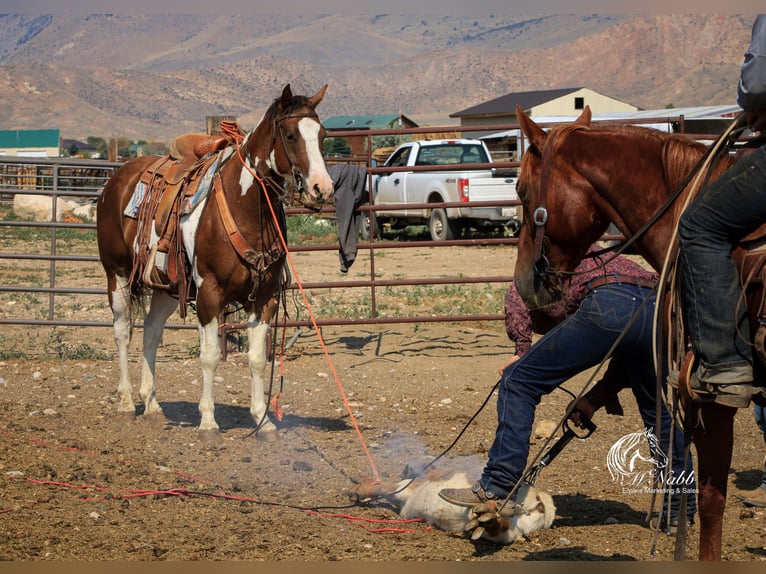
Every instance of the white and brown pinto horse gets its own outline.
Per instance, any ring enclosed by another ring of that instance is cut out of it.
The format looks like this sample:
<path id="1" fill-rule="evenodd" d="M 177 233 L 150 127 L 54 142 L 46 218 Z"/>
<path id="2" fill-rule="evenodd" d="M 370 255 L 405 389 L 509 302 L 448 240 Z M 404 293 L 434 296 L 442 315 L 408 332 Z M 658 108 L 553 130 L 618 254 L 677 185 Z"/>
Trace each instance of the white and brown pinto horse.
<path id="1" fill-rule="evenodd" d="M 258 424 L 260 436 L 273 437 L 277 429 L 268 417 L 264 391 L 269 323 L 277 310 L 286 252 L 279 235 L 285 237 L 283 203 L 285 189 L 302 191 L 304 204 L 317 205 L 330 199 L 334 188 L 322 157 L 322 143 L 325 132 L 315 110 L 325 93 L 327 86 L 311 97 L 293 95 L 288 84 L 255 128 L 242 139 L 221 162 L 213 178 L 215 191 L 180 220 L 180 231 L 187 263 L 192 279 L 191 290 L 196 296 L 203 387 L 199 407 L 201 421 L 198 430 L 203 437 L 217 437 L 219 428 L 214 415 L 214 375 L 221 357 L 219 338 L 219 316 L 227 305 L 235 301 L 242 304 L 247 315 L 248 357 L 251 380 L 250 413 Z M 135 415 L 129 371 L 128 358 L 135 304 L 145 295 L 151 295 L 149 311 L 144 322 L 141 380 L 139 395 L 145 407 L 144 416 L 162 416 L 162 409 L 156 397 L 155 359 L 166 321 L 178 306 L 177 294 L 148 287 L 133 271 L 137 252 L 137 220 L 124 214 L 143 173 L 157 160 L 157 156 L 144 156 L 129 161 L 117 170 L 104 189 L 97 206 L 97 233 L 100 258 L 107 276 L 108 298 L 113 314 L 114 333 L 119 355 L 118 411 Z M 225 228 L 225 211 L 231 215 Z M 246 248 L 247 260 L 242 254 L 243 244 Z"/>

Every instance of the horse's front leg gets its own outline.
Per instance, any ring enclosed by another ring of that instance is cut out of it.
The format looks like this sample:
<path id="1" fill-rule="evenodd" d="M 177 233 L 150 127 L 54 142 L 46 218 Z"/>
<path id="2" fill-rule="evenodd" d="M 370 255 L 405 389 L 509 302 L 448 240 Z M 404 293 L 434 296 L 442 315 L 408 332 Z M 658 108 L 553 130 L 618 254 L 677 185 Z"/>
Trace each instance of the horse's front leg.
<path id="1" fill-rule="evenodd" d="M 247 353 L 251 379 L 251 393 L 250 412 L 257 426 L 257 437 L 268 440 L 276 439 L 276 428 L 267 415 L 267 406 L 264 399 L 264 386 L 267 363 L 267 344 L 269 328 L 269 321 L 260 317 L 254 312 L 248 312 L 247 332 L 249 348 Z"/>
<path id="2" fill-rule="evenodd" d="M 108 294 L 109 302 L 113 315 L 113 326 L 114 336 L 118 352 L 119 368 L 119 381 L 117 391 L 118 400 L 117 407 L 118 414 L 135 415 L 135 407 L 132 397 L 132 388 L 130 379 L 128 355 L 133 326 L 130 290 L 128 279 L 118 275 L 108 276 Z"/>
<path id="3" fill-rule="evenodd" d="M 219 336 L 219 323 L 217 317 L 213 316 L 205 325 L 199 324 L 200 344 L 200 359 L 203 381 L 202 395 L 199 404 L 199 411 L 201 415 L 201 421 L 198 430 L 201 440 L 213 440 L 219 438 L 219 427 L 215 419 L 214 410 L 215 409 L 213 392 L 214 388 L 214 376 L 221 359 L 221 354 Z"/>
<path id="4" fill-rule="evenodd" d="M 139 394 L 145 406 L 144 416 L 161 418 L 163 414 L 161 407 L 156 399 L 156 379 L 155 374 L 157 349 L 162 340 L 165 323 L 177 306 L 177 300 L 163 292 L 155 291 L 152 296 L 149 312 L 144 323 L 141 384 Z"/>

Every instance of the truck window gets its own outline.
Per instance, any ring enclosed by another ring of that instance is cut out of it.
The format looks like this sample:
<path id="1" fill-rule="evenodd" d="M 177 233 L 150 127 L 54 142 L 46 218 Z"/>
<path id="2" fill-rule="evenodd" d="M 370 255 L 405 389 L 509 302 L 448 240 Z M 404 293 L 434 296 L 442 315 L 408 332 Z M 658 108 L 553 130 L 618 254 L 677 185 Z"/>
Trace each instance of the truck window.
<path id="1" fill-rule="evenodd" d="M 464 145 L 462 148 L 462 153 L 460 163 L 487 163 L 488 161 L 484 149 L 478 145 Z"/>
<path id="2" fill-rule="evenodd" d="M 420 150 L 415 165 L 449 165 L 469 163 L 488 163 L 487 155 L 484 149 L 481 145 L 469 144 L 464 145 L 447 144 L 443 145 L 424 146 Z"/>
<path id="3" fill-rule="evenodd" d="M 390 167 L 397 167 L 406 166 L 408 157 L 411 149 L 410 147 L 406 147 L 401 149 L 389 158 L 386 164 Z"/>

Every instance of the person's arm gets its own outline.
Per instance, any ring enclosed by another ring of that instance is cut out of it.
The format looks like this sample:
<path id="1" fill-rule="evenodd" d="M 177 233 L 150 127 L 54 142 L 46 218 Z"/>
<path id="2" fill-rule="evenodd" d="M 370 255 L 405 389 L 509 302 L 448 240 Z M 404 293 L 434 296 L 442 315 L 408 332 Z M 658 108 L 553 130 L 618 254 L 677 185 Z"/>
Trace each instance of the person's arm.
<path id="1" fill-rule="evenodd" d="M 745 54 L 745 59 L 740 72 L 737 102 L 743 110 L 753 113 L 762 112 L 753 117 L 753 121 L 758 122 L 758 128 L 751 122 L 749 114 L 748 121 L 754 132 L 764 128 L 763 116 L 766 109 L 766 15 L 759 15 L 753 25 L 751 43 Z"/>
<path id="2" fill-rule="evenodd" d="M 521 356 L 531 347 L 533 331 L 531 317 L 529 309 L 524 304 L 516 288 L 515 283 L 512 282 L 506 292 L 504 305 L 505 315 L 505 326 L 507 335 L 511 341 L 515 342 L 515 354 Z"/>
<path id="3" fill-rule="evenodd" d="M 578 400 L 568 418 L 577 426 L 584 428 L 580 421 L 581 414 L 588 419 L 592 418 L 594 413 L 604 406 L 607 413 L 622 416 L 623 410 L 619 400 L 618 393 L 631 385 L 622 365 L 615 359 L 611 360 L 603 377 L 584 395 Z"/>

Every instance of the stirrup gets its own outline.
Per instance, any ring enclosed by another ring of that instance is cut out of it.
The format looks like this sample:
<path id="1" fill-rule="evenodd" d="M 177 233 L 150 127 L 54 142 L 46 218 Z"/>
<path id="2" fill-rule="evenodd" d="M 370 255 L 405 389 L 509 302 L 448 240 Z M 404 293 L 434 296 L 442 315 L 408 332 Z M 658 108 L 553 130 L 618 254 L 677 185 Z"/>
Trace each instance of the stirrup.
<path id="1" fill-rule="evenodd" d="M 692 388 L 691 381 L 696 365 L 696 354 L 693 349 L 686 352 L 678 373 L 677 387 L 682 403 L 687 401 L 698 402 L 712 402 L 714 397 L 710 394 L 706 393 L 700 393 L 699 390 Z"/>
<path id="2" fill-rule="evenodd" d="M 748 408 L 754 395 L 759 395 L 759 390 L 750 383 L 714 384 L 700 381 L 695 378 L 696 364 L 696 355 L 692 349 L 686 353 L 678 375 L 678 389 L 682 402 L 691 401 L 698 403 L 713 403 L 734 408 Z M 696 379 L 699 386 L 693 384 Z"/>
<path id="3" fill-rule="evenodd" d="M 148 257 L 142 278 L 145 285 L 153 289 L 172 292 L 176 289 L 176 285 L 168 279 L 167 283 L 163 281 L 163 278 L 159 269 L 155 267 L 155 262 L 158 250 L 158 246 L 156 243 L 152 248 Z"/>

